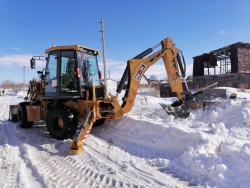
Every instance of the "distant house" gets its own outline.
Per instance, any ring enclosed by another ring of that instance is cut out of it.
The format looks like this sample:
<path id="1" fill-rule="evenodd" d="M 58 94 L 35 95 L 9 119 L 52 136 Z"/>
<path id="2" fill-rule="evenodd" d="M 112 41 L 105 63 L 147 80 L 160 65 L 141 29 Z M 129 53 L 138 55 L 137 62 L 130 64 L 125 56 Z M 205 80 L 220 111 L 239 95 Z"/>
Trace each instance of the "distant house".
<path id="1" fill-rule="evenodd" d="M 148 79 L 147 79 L 145 75 L 144 74 L 140 81 L 139 87 L 146 87 L 150 84 Z M 124 89 L 125 89 L 127 85 L 128 81 L 126 80 L 124 84 L 123 90 Z M 118 80 L 117 85 L 119 85 L 120 80 L 119 82 Z"/>
<path id="2" fill-rule="evenodd" d="M 250 85 L 250 43 L 238 42 L 227 46 L 193 57 L 193 77 L 192 84 L 189 88 L 201 88 L 207 86 L 216 82 L 218 82 L 217 87 L 230 86 L 238 88 L 239 84 L 243 84 Z"/>

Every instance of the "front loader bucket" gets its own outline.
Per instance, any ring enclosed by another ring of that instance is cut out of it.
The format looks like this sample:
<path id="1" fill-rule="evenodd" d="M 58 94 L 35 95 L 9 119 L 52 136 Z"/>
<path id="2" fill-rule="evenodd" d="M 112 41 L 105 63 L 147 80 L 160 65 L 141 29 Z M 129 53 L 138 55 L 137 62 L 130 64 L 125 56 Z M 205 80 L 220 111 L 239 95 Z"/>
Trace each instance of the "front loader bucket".
<path id="1" fill-rule="evenodd" d="M 161 103 L 160 104 L 167 113 L 167 114 L 172 115 L 175 117 L 178 117 L 182 119 L 186 119 L 189 116 L 190 112 L 189 103 L 185 101 L 179 100 L 178 100 L 174 102 L 170 105 L 168 105 Z"/>
<path id="2" fill-rule="evenodd" d="M 9 112 L 9 121 L 13 122 L 17 122 L 18 120 L 18 115 L 17 117 L 18 111 L 18 105 L 10 105 Z"/>

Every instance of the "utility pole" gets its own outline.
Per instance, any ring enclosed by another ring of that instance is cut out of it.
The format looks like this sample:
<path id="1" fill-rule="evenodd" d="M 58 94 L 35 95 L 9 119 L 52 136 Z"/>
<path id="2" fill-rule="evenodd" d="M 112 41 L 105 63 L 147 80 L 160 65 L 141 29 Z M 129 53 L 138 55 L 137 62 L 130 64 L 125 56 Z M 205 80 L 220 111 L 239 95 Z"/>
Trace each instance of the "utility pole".
<path id="1" fill-rule="evenodd" d="M 25 65 L 23 68 L 23 88 L 25 91 Z"/>
<path id="2" fill-rule="evenodd" d="M 105 46 L 104 31 L 104 22 L 103 18 L 101 18 L 101 22 L 100 22 L 102 27 L 102 31 L 101 29 L 102 35 L 102 41 L 103 55 L 104 72 L 104 82 L 107 89 L 107 81 L 106 66 L 106 53 Z M 107 91 L 105 95 L 106 97 L 107 95 Z"/>

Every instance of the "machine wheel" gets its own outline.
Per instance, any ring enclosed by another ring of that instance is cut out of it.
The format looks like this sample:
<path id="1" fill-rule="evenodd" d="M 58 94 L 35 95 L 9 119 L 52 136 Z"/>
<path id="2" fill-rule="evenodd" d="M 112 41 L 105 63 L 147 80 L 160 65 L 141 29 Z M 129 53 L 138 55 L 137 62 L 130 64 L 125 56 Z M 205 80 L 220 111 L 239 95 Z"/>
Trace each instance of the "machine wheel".
<path id="1" fill-rule="evenodd" d="M 19 102 L 18 108 L 17 119 L 18 117 L 19 126 L 22 128 L 31 128 L 34 122 L 33 121 L 31 122 L 27 121 L 27 113 L 26 106 L 29 105 L 29 102 L 21 102 L 20 104 Z"/>
<path id="2" fill-rule="evenodd" d="M 78 123 L 73 113 L 70 109 L 66 108 L 56 108 L 58 109 L 54 109 L 49 112 L 46 119 L 46 125 L 49 133 L 52 137 L 56 139 L 61 140 L 65 139 L 68 135 L 71 136 L 74 134 L 75 134 Z"/>
<path id="3" fill-rule="evenodd" d="M 93 123 L 93 127 L 97 127 L 103 125 L 104 124 L 106 119 L 99 119 L 97 120 Z"/>

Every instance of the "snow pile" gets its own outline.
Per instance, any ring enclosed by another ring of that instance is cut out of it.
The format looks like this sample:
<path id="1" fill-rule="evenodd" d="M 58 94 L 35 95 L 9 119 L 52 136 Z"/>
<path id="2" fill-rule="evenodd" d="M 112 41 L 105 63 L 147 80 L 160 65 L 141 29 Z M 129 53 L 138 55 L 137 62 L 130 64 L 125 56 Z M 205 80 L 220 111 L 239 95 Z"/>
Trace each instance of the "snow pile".
<path id="1" fill-rule="evenodd" d="M 221 103 L 217 106 L 210 107 L 210 109 L 206 111 L 201 111 L 197 113 L 193 113 L 188 119 L 186 124 L 191 130 L 199 133 L 202 138 L 202 143 L 198 143 L 188 148 L 179 158 L 179 162 L 194 174 L 204 180 L 208 180 L 213 185 L 219 185 L 223 187 L 230 185 L 233 187 L 248 187 L 250 176 L 248 167 L 250 166 L 250 142 L 249 138 L 250 132 L 250 126 L 249 122 L 250 114 L 250 101 L 242 100 L 228 100 Z"/>
<path id="2" fill-rule="evenodd" d="M 27 96 L 27 91 L 21 91 L 16 94 L 16 95 L 24 98 L 25 97 Z"/>
<path id="3" fill-rule="evenodd" d="M 227 96 L 230 96 L 232 92 L 237 92 L 238 99 L 231 100 L 228 99 L 210 107 L 204 110 L 200 109 L 191 111 L 190 115 L 186 120 L 174 119 L 166 114 L 158 105 L 159 102 L 170 104 L 176 98 L 165 99 L 157 98 L 150 96 L 145 96 L 145 90 L 138 94 L 134 107 L 131 112 L 124 118 L 116 123 L 110 122 L 109 127 L 109 131 L 133 142 L 140 146 L 141 150 L 150 148 L 148 156 L 139 155 L 139 157 L 143 157 L 152 165 L 164 172 L 169 171 L 192 183 L 210 186 L 226 187 L 229 185 L 233 187 L 247 187 L 250 182 L 250 174 L 249 170 L 250 162 L 250 101 L 245 98 L 249 96 L 249 91 L 239 91 L 236 89 L 228 88 Z M 138 154 L 127 148 L 127 152 L 137 155 Z"/>
<path id="4" fill-rule="evenodd" d="M 107 90 L 110 91 L 115 91 L 117 88 L 117 82 L 110 79 L 107 79 Z"/>

